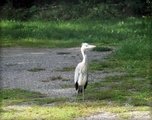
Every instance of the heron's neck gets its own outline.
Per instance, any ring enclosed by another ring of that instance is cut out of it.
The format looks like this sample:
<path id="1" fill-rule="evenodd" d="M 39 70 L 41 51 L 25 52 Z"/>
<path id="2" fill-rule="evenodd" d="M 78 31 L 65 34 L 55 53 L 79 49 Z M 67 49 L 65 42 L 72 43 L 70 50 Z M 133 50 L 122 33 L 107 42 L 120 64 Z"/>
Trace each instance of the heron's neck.
<path id="1" fill-rule="evenodd" d="M 86 55 L 83 50 L 82 52 L 81 50 L 83 58 L 82 62 L 87 65 L 88 63 L 87 53 Z"/>

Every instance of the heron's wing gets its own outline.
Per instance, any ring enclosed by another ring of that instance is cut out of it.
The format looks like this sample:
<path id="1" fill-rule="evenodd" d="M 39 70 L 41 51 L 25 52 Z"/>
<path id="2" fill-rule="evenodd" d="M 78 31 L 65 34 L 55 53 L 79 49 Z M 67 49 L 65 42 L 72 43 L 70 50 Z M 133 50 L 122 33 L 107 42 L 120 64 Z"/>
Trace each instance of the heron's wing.
<path id="1" fill-rule="evenodd" d="M 74 78 L 75 86 L 76 90 L 77 90 L 79 86 L 78 83 L 78 82 L 80 75 L 87 75 L 86 82 L 84 86 L 84 90 L 87 86 L 88 82 L 88 74 L 87 69 L 84 73 L 83 69 L 84 67 L 82 63 L 79 63 L 76 68 L 75 70 L 75 74 Z"/>
<path id="2" fill-rule="evenodd" d="M 76 91 L 78 88 L 78 82 L 81 71 L 81 69 L 80 64 L 78 64 L 75 70 L 75 74 L 74 79 Z"/>
<path id="3" fill-rule="evenodd" d="M 80 65 L 78 64 L 75 70 L 74 82 L 76 83 L 78 81 L 81 70 L 80 69 Z"/>

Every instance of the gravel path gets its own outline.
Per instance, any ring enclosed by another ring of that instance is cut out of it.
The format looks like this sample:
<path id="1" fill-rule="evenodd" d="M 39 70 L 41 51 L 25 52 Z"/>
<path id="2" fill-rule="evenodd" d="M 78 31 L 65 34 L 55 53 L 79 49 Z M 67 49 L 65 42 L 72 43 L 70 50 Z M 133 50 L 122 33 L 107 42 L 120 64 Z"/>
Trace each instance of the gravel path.
<path id="1" fill-rule="evenodd" d="M 51 97 L 72 97 L 75 93 L 74 85 L 73 81 L 74 75 L 74 69 L 67 71 L 62 70 L 63 68 L 68 67 L 72 67 L 74 68 L 82 59 L 80 48 L 70 48 L 54 49 L 50 49 L 24 48 L 5 48 L 1 49 L 1 61 L 0 65 L 1 77 L 1 86 L 0 86 L 2 89 L 7 88 L 19 88 L 33 91 L 37 91 L 46 94 Z M 89 56 L 90 56 L 90 60 L 102 60 L 111 52 L 94 52 L 92 51 Z M 108 75 L 106 74 L 97 73 L 94 75 L 92 74 L 95 81 L 104 77 Z M 36 72 L 28 71 L 34 68 L 41 68 L 42 70 Z M 113 73 L 114 75 L 118 73 Z"/>

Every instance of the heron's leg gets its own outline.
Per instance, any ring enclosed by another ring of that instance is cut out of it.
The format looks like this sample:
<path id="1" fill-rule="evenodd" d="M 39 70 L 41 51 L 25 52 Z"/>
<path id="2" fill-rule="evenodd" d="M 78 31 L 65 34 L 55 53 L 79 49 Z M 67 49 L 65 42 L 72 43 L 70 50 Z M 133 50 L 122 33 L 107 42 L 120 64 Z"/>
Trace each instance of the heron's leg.
<path id="1" fill-rule="evenodd" d="M 78 94 L 76 90 L 76 96 L 75 101 L 77 101 L 77 94 Z"/>
<path id="2" fill-rule="evenodd" d="M 83 103 L 84 101 L 84 85 L 82 88 L 83 98 Z"/>

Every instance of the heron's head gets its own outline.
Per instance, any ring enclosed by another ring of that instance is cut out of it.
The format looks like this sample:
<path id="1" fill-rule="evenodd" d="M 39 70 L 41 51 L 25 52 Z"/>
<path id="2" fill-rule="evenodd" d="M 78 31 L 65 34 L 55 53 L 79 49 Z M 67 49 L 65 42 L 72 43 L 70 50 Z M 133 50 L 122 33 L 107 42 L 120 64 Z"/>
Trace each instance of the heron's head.
<path id="1" fill-rule="evenodd" d="M 85 53 L 86 52 L 91 50 L 96 47 L 95 45 L 91 45 L 87 43 L 82 43 L 81 50 L 82 51 Z"/>

